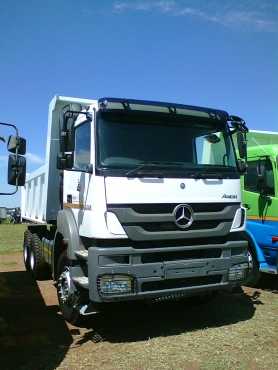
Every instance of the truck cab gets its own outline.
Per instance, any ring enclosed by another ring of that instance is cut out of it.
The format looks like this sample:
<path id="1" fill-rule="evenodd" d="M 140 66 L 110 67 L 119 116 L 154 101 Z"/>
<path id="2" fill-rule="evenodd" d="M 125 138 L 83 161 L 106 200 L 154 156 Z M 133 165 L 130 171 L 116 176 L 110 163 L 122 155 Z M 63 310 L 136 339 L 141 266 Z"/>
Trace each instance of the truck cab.
<path id="1" fill-rule="evenodd" d="M 256 140 L 257 145 L 251 145 L 248 149 L 248 170 L 243 181 L 243 202 L 247 210 L 247 232 L 249 243 L 249 256 L 253 270 L 253 276 L 250 280 L 250 285 L 257 285 L 261 277 L 261 273 L 278 274 L 278 144 L 267 144 L 259 145 L 259 139 Z M 252 134 L 250 132 L 250 141 Z"/>

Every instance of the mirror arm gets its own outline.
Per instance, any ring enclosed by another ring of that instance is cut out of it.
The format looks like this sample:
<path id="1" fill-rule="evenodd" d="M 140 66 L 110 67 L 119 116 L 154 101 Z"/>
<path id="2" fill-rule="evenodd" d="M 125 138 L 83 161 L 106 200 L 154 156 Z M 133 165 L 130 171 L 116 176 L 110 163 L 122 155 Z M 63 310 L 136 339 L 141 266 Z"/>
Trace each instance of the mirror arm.
<path id="1" fill-rule="evenodd" d="M 240 117 L 231 115 L 228 119 L 228 122 L 230 122 L 231 128 L 232 130 L 233 128 L 232 134 L 238 131 L 246 134 L 249 130 L 247 126 L 246 127 L 246 122 L 241 118 Z"/>
<path id="2" fill-rule="evenodd" d="M 0 193 L 0 195 L 15 195 L 13 194 L 17 193 L 18 189 L 18 186 L 16 186 L 16 188 L 13 192 L 9 193 Z"/>
<path id="3" fill-rule="evenodd" d="M 14 128 L 14 129 L 16 132 L 16 136 L 19 136 L 18 130 L 16 126 L 12 124 L 8 124 L 6 123 L 0 122 L 0 125 L 2 125 Z"/>

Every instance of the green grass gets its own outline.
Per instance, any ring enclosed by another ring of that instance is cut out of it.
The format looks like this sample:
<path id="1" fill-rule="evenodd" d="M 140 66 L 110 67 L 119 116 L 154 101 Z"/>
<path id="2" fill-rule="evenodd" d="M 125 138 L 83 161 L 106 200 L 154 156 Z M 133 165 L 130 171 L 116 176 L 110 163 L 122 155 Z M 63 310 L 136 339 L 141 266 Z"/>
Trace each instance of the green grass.
<path id="1" fill-rule="evenodd" d="M 17 252 L 22 250 L 23 236 L 26 229 L 26 225 L 18 224 L 19 225 L 9 224 L 0 224 L 0 254 Z"/>

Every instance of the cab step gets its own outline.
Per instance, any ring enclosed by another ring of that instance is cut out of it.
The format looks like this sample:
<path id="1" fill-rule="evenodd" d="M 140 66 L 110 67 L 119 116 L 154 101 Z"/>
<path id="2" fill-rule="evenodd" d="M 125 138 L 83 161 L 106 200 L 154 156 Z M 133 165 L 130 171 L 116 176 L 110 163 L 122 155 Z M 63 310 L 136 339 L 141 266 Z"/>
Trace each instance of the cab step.
<path id="1" fill-rule="evenodd" d="M 79 311 L 82 316 L 86 316 L 93 315 L 99 313 L 99 310 L 91 303 L 84 305 L 80 308 L 80 311 Z"/>
<path id="2" fill-rule="evenodd" d="M 83 260 L 87 260 L 88 258 L 88 251 L 86 250 L 80 250 L 75 252 L 76 257 Z"/>
<path id="3" fill-rule="evenodd" d="M 85 289 L 89 289 L 89 282 L 88 277 L 81 276 L 83 277 L 73 277 L 72 279 L 75 284 Z"/>

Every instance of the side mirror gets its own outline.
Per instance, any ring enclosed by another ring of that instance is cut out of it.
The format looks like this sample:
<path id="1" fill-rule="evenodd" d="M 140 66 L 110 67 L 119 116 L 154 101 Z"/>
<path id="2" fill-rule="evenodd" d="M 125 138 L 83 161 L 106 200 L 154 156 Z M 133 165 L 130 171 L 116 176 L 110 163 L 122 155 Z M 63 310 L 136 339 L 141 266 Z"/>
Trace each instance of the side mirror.
<path id="1" fill-rule="evenodd" d="M 74 139 L 73 130 L 69 129 L 65 131 L 63 131 L 61 132 L 60 139 L 60 151 L 61 153 L 70 152 L 74 151 Z"/>
<path id="2" fill-rule="evenodd" d="M 270 194 L 271 194 L 271 189 L 274 189 L 274 179 L 272 171 L 268 170 L 267 162 L 264 160 L 259 160 L 258 164 L 257 165 L 257 177 L 258 175 L 257 187 L 260 193 L 265 195 Z"/>
<path id="3" fill-rule="evenodd" d="M 61 170 L 72 169 L 73 167 L 73 153 L 69 153 L 62 155 L 58 155 L 57 158 L 57 169 Z"/>
<path id="4" fill-rule="evenodd" d="M 215 134 L 208 134 L 210 135 L 206 135 L 204 138 L 211 144 L 215 144 L 220 142 L 222 140 Z"/>
<path id="5" fill-rule="evenodd" d="M 9 155 L 8 164 L 8 184 L 18 186 L 23 186 L 25 185 L 26 173 L 26 161 L 25 157 L 17 155 Z"/>
<path id="6" fill-rule="evenodd" d="M 237 133 L 237 137 L 238 149 L 240 158 L 246 159 L 247 155 L 247 147 L 246 134 L 240 131 L 238 132 Z"/>
<path id="7" fill-rule="evenodd" d="M 266 170 L 265 168 L 265 164 L 263 161 L 259 160 L 257 164 L 257 169 L 256 167 L 257 173 L 257 187 L 260 193 L 264 193 L 265 189 L 265 174 Z"/>
<path id="8" fill-rule="evenodd" d="M 23 138 L 18 136 L 11 136 L 13 135 L 9 136 L 7 146 L 8 151 L 15 154 L 17 149 L 17 153 L 21 155 L 25 155 L 26 153 L 26 139 Z"/>

